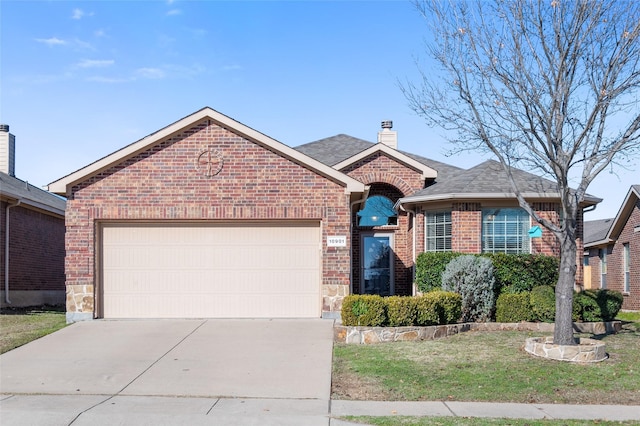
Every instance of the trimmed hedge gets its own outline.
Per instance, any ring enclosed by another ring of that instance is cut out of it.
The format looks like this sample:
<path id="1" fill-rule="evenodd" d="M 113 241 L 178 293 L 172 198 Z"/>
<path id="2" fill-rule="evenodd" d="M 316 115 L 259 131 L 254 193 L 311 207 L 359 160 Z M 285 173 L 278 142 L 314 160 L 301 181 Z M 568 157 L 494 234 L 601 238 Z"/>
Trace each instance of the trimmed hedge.
<path id="1" fill-rule="evenodd" d="M 434 291 L 418 297 L 398 296 L 383 297 L 375 295 L 350 295 L 344 298 L 341 312 L 343 326 L 416 326 L 439 325 L 455 323 L 460 319 L 462 300 L 461 296 L 457 293 L 441 291 Z"/>
<path id="2" fill-rule="evenodd" d="M 496 322 L 511 322 L 530 321 L 551 322 L 555 321 L 555 295 L 551 286 L 538 286 L 533 291 L 514 294 L 504 293 L 498 298 L 496 312 Z M 587 290 L 578 293 L 574 293 L 572 318 L 574 322 L 597 322 L 614 320 L 622 306 L 623 298 L 621 292 L 603 289 L 601 290 Z M 526 299 L 531 310 L 527 313 Z"/>
<path id="3" fill-rule="evenodd" d="M 556 313 L 555 296 L 554 288 L 550 286 L 538 286 L 533 289 L 530 294 L 530 303 L 532 311 L 532 319 L 535 321 L 554 323 Z"/>
<path id="4" fill-rule="evenodd" d="M 391 296 L 385 299 L 387 310 L 388 325 L 393 327 L 402 326 L 411 326 L 416 322 L 417 308 L 416 298 L 411 297 Z"/>
<path id="5" fill-rule="evenodd" d="M 496 295 L 503 293 L 518 293 L 528 291 L 539 285 L 549 285 L 554 286 L 558 279 L 559 259 L 553 256 L 524 254 L 485 253 L 480 255 L 475 255 L 489 258 L 494 266 L 496 285 Z M 419 254 L 416 261 L 416 285 L 421 292 L 426 292 L 441 288 L 442 284 L 441 276 L 449 262 L 464 253 L 454 252 L 425 252 Z"/>
<path id="6" fill-rule="evenodd" d="M 511 323 L 526 321 L 533 321 L 533 315 L 530 300 L 530 292 L 524 292 L 522 293 L 504 293 L 499 296 L 496 303 L 496 322 Z"/>
<path id="7" fill-rule="evenodd" d="M 341 313 L 343 325 L 352 326 L 382 326 L 387 322 L 386 309 L 386 304 L 383 298 L 378 295 L 348 295 L 343 300 Z"/>
<path id="8" fill-rule="evenodd" d="M 546 285 L 555 287 L 558 279 L 559 263 L 559 259 L 553 256 L 525 254 L 488 253 L 481 255 L 490 258 L 494 266 L 496 281 L 496 289 L 501 293 L 519 293 L 528 291 L 532 291 L 535 286 Z"/>
<path id="9" fill-rule="evenodd" d="M 435 290 L 441 289 L 442 283 L 441 277 L 446 268 L 447 264 L 454 258 L 462 255 L 462 253 L 454 252 L 423 252 L 418 255 L 416 261 L 416 284 L 420 292 L 426 293 Z"/>

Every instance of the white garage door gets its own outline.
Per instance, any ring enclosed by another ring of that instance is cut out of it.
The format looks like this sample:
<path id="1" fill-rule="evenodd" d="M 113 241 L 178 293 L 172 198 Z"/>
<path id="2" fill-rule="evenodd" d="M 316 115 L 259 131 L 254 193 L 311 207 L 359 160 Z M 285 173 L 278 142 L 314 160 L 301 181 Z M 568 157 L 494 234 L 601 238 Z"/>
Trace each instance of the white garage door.
<path id="1" fill-rule="evenodd" d="M 105 224 L 102 228 L 101 275 L 102 291 L 102 313 L 104 318 L 280 318 L 317 317 L 321 316 L 320 293 L 320 229 L 318 223 L 289 224 L 277 223 L 225 225 L 181 224 Z"/>

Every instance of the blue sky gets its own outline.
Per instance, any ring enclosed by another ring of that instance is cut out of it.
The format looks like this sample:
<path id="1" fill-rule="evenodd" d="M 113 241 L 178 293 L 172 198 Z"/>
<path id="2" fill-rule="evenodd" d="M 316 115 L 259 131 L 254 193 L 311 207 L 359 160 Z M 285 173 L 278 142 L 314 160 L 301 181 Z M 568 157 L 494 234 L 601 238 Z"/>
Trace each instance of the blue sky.
<path id="1" fill-rule="evenodd" d="M 341 133 L 375 142 L 381 120 L 392 119 L 398 135 L 400 149 L 463 167 L 470 167 L 486 159 L 476 153 L 446 157 L 448 146 L 439 129 L 431 129 L 409 109 L 396 81 L 418 78 L 414 59 L 424 58 L 423 39 L 428 36 L 425 25 L 409 1 L 110 1 L 0 1 L 0 123 L 8 124 L 16 139 L 16 176 L 42 187 L 207 105 L 291 147 Z M 619 171 L 617 176 L 604 172 L 589 189 L 589 193 L 606 199 L 586 220 L 614 217 L 631 184 L 640 184 L 637 171 Z"/>

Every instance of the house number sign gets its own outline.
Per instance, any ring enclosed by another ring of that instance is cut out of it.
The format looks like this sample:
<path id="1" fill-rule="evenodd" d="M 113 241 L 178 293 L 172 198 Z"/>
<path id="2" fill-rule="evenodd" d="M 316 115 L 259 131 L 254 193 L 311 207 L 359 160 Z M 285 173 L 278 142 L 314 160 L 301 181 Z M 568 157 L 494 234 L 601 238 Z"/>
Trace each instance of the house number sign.
<path id="1" fill-rule="evenodd" d="M 222 170 L 223 164 L 223 158 L 219 151 L 209 148 L 209 149 L 202 151 L 198 156 L 196 160 L 196 169 L 202 174 L 206 177 L 212 177 L 218 174 Z"/>
<path id="2" fill-rule="evenodd" d="M 347 239 L 346 236 L 328 236 L 327 239 L 327 246 L 330 247 L 346 247 L 347 243 Z"/>

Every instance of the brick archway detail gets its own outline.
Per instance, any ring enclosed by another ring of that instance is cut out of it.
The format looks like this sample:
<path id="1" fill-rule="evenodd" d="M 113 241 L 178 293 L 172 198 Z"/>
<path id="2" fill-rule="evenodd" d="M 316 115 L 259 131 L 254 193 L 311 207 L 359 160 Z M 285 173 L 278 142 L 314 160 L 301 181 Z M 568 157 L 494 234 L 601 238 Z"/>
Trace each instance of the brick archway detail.
<path id="1" fill-rule="evenodd" d="M 373 172 L 362 176 L 359 180 L 365 184 L 384 183 L 391 185 L 398 189 L 404 195 L 402 196 L 407 196 L 415 191 L 409 184 L 402 179 L 396 175 L 391 174 L 386 172 Z"/>

